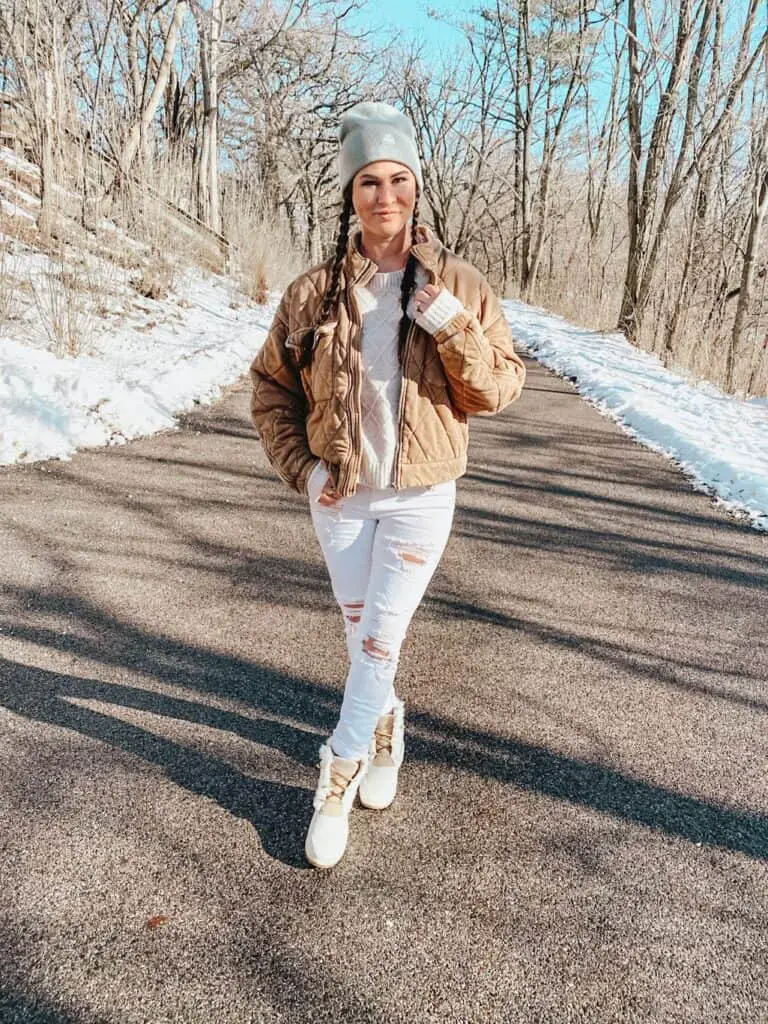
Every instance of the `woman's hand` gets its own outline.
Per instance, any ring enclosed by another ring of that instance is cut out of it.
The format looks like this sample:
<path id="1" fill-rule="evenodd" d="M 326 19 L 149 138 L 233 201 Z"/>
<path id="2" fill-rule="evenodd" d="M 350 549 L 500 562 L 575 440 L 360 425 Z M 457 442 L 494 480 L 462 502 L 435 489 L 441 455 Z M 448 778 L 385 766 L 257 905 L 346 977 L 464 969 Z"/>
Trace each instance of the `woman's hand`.
<path id="1" fill-rule="evenodd" d="M 335 488 L 332 480 L 329 476 L 325 482 L 321 491 L 316 500 L 318 504 L 328 507 L 333 507 L 340 501 L 342 497 Z"/>
<path id="2" fill-rule="evenodd" d="M 414 297 L 414 307 L 417 314 L 425 312 L 434 301 L 439 294 L 441 290 L 440 286 L 433 284 L 427 284 L 425 287 L 417 292 Z"/>

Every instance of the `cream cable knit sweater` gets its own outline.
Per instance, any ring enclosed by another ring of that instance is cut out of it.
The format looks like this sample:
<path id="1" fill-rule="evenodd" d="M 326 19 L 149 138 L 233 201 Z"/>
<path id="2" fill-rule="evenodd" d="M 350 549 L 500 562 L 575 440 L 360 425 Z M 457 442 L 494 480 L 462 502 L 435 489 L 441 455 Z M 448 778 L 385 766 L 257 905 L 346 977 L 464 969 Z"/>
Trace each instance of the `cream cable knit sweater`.
<path id="1" fill-rule="evenodd" d="M 362 459 L 360 481 L 362 485 L 379 489 L 391 486 L 398 436 L 398 416 L 402 382 L 401 370 L 398 357 L 398 328 L 401 315 L 400 301 L 403 271 L 376 274 L 366 287 L 356 287 L 355 293 L 362 319 L 361 362 Z M 415 317 L 417 323 L 430 333 L 435 333 L 464 307 L 447 289 L 443 289 L 426 312 Z M 417 275 L 416 292 L 426 283 L 426 273 L 419 268 Z"/>

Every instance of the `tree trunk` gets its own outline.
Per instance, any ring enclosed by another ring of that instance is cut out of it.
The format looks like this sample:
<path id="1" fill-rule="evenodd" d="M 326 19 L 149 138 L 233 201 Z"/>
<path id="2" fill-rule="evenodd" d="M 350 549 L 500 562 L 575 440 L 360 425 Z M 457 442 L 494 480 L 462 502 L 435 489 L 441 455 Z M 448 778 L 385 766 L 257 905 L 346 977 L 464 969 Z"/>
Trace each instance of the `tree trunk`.
<path id="1" fill-rule="evenodd" d="M 165 91 L 180 32 L 181 25 L 188 7 L 188 0 L 178 0 L 165 40 L 162 59 L 158 71 L 154 87 L 139 116 L 132 126 L 120 159 L 121 168 L 124 174 L 129 171 L 137 154 L 142 137 L 146 134 L 156 114 L 159 103 Z"/>
<path id="2" fill-rule="evenodd" d="M 518 74 L 522 75 L 522 84 L 518 81 L 519 96 L 525 95 L 525 110 L 521 110 L 521 102 L 518 101 L 518 116 L 521 122 L 520 157 L 520 216 L 521 236 L 520 259 L 520 276 L 521 294 L 524 300 L 528 296 L 530 285 L 530 257 L 532 236 L 530 159 L 531 153 L 532 108 L 533 71 L 530 50 L 530 26 L 528 0 L 520 0 L 520 23 L 518 31 L 517 64 Z"/>
<path id="3" fill-rule="evenodd" d="M 627 198 L 627 212 L 629 241 L 627 262 L 622 300 L 617 326 L 629 340 L 636 342 L 638 334 L 637 304 L 640 273 L 640 243 L 639 216 L 640 210 L 639 191 L 640 164 L 642 156 L 642 117 L 641 82 L 637 33 L 637 13 L 635 0 L 627 0 L 628 32 L 628 61 L 629 83 L 627 114 L 630 152 L 629 156 Z"/>
<path id="4" fill-rule="evenodd" d="M 207 223 L 214 231 L 221 232 L 220 199 L 218 177 L 218 118 L 219 96 L 219 77 L 218 73 L 220 42 L 224 13 L 224 0 L 213 0 L 211 15 L 210 54 L 209 70 L 210 78 L 205 113 L 205 129 L 209 137 L 208 148 L 208 181 L 209 215 Z"/>
<path id="5" fill-rule="evenodd" d="M 40 142 L 40 210 L 38 220 L 38 228 L 44 238 L 50 238 L 54 219 L 54 193 L 55 171 L 52 133 L 55 128 L 52 72 L 48 67 L 40 71 L 41 84 L 40 93 L 42 113 L 38 127 Z"/>
<path id="6" fill-rule="evenodd" d="M 725 390 L 733 391 L 736 380 L 736 369 L 749 355 L 749 344 L 747 338 L 747 322 L 754 298 L 755 268 L 758 255 L 760 238 L 763 224 L 768 208 L 768 170 L 764 165 L 757 177 L 742 270 L 741 281 L 733 327 L 727 352 Z M 768 149 L 764 142 L 763 149 Z"/>

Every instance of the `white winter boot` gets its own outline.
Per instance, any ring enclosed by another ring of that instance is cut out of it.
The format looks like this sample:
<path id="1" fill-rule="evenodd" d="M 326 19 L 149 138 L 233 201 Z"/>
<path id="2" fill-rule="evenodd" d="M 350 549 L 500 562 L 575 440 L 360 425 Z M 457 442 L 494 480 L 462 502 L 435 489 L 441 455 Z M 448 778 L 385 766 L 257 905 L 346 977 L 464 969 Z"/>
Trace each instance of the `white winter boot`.
<path id="1" fill-rule="evenodd" d="M 314 812 L 306 838 L 305 851 L 308 861 L 317 868 L 329 868 L 338 863 L 345 851 L 348 839 L 348 817 L 361 782 L 365 775 L 368 765 L 367 759 L 359 761 L 340 758 L 334 754 L 328 742 L 320 747 L 320 776 L 314 799 Z"/>
<path id="2" fill-rule="evenodd" d="M 361 782 L 359 791 L 361 803 L 368 808 L 377 809 L 384 809 L 391 805 L 397 793 L 398 775 L 404 756 L 404 702 L 397 699 L 393 711 L 383 716 L 379 717 L 370 749 L 370 761 L 368 769 Z"/>

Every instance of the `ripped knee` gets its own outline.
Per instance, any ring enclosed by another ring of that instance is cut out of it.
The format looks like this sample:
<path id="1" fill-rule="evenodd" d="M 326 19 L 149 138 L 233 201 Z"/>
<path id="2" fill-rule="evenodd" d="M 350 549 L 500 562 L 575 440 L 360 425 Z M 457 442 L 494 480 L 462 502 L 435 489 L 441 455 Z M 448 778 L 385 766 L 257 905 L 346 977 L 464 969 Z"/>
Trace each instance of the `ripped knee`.
<path id="1" fill-rule="evenodd" d="M 406 562 L 417 565 L 424 565 L 427 559 L 422 555 L 412 552 L 400 552 L 401 559 Z"/>
<path id="2" fill-rule="evenodd" d="M 362 644 L 362 650 L 367 656 L 376 661 L 384 662 L 388 662 L 392 660 L 392 651 L 389 645 L 375 637 L 369 635 L 364 640 Z"/>

